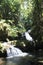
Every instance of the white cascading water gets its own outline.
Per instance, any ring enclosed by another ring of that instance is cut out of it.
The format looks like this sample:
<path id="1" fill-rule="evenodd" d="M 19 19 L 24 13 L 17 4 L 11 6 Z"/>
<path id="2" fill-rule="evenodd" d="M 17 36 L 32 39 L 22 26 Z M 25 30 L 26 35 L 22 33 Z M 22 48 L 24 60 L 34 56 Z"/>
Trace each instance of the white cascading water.
<path id="1" fill-rule="evenodd" d="M 13 56 L 17 56 L 23 53 L 20 49 L 16 48 L 17 47 L 9 46 L 11 47 L 6 50 L 7 51 L 7 55 L 8 57 Z"/>
<path id="2" fill-rule="evenodd" d="M 21 57 L 22 55 L 22 57 L 28 55 L 28 53 L 24 53 L 19 49 L 13 46 L 9 46 L 11 47 L 6 50 L 7 52 L 7 58 L 17 57 Z"/>
<path id="3" fill-rule="evenodd" d="M 33 39 L 28 32 L 25 32 L 25 34 L 26 40 L 31 41 L 33 41 Z"/>
<path id="4" fill-rule="evenodd" d="M 27 53 L 22 52 L 19 48 L 17 48 L 12 45 L 10 45 L 6 42 L 5 42 L 2 44 L 4 47 L 8 46 L 7 50 L 6 48 L 7 54 L 7 58 L 18 57 L 25 56 L 29 54 Z"/>

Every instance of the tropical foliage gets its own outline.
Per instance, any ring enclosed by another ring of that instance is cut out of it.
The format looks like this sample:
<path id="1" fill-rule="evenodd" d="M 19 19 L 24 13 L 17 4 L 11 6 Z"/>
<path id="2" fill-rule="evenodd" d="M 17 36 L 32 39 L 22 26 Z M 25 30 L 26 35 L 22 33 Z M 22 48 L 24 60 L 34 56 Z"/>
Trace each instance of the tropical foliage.
<path id="1" fill-rule="evenodd" d="M 39 44 L 43 43 L 43 21 L 42 23 L 43 19 L 42 16 L 43 18 L 43 6 L 42 8 L 43 4 L 41 4 L 42 2 L 42 0 L 0 0 L 0 41 L 3 41 L 4 38 L 2 37 L 5 36 L 5 39 L 9 37 L 8 36 L 14 37 L 18 37 L 18 31 L 20 34 L 23 33 L 28 30 L 31 29 L 31 33 L 30 33 L 36 43 L 38 44 L 41 43 Z M 3 23 L 3 21 L 4 21 L 4 22 Z M 23 40 L 22 39 L 22 41 L 23 41 Z M 21 44 L 21 41 L 20 42 Z M 25 42 L 24 41 L 24 43 L 25 43 Z M 27 43 L 26 42 L 26 44 L 27 44 Z"/>

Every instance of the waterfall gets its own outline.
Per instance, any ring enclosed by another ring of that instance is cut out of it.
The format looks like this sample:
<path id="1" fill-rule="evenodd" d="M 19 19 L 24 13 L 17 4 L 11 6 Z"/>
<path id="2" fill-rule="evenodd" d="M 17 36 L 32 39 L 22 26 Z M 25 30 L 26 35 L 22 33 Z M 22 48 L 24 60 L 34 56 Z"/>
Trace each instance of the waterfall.
<path id="1" fill-rule="evenodd" d="M 6 50 L 7 52 L 7 54 L 8 58 L 10 56 L 17 56 L 23 53 L 21 50 L 13 46 L 9 46 L 11 47 Z"/>
<path id="2" fill-rule="evenodd" d="M 22 57 L 28 55 L 28 53 L 23 52 L 18 48 L 17 48 L 12 45 L 10 45 L 5 42 L 4 44 L 3 42 L 3 45 L 6 49 L 7 54 L 7 58 L 17 57 L 21 57 L 22 55 Z M 9 46 L 8 47 L 8 48 L 5 47 Z"/>

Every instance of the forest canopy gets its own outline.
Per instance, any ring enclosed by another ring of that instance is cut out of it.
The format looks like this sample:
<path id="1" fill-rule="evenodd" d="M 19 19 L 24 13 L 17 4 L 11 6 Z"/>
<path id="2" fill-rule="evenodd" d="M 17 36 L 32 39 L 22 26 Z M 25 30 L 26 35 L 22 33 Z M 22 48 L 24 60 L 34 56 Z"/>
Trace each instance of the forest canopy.
<path id="1" fill-rule="evenodd" d="M 30 30 L 31 29 L 30 35 L 33 37 L 34 41 L 38 40 L 37 41 L 38 45 L 39 44 L 43 43 L 43 1 L 41 0 L 0 0 L 0 41 L 3 41 L 3 36 L 5 36 L 5 40 L 8 36 L 14 37 L 18 37 L 18 33 L 22 34 L 23 33 L 26 31 Z"/>

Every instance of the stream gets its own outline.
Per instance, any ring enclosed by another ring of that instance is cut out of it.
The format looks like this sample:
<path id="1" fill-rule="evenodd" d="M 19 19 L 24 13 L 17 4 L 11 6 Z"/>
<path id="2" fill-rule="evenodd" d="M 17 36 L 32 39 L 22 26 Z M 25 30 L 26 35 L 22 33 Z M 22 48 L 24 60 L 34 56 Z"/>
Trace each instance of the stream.
<path id="1" fill-rule="evenodd" d="M 41 50 L 35 51 L 30 52 L 29 50 L 29 54 L 27 56 L 21 57 L 13 57 L 8 59 L 6 58 L 0 58 L 0 65 L 43 65 L 43 50 L 39 49 Z"/>

